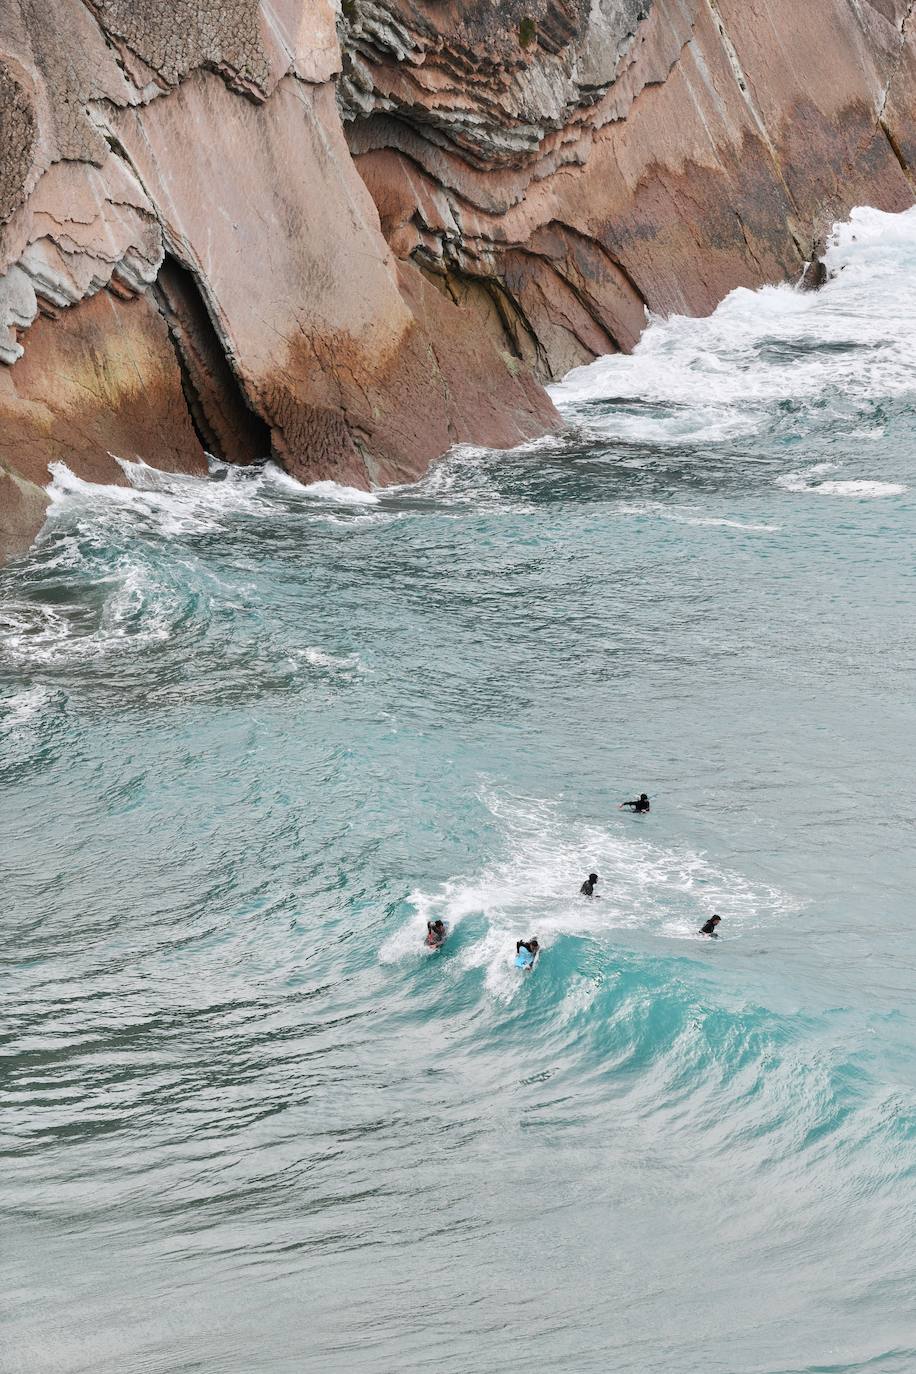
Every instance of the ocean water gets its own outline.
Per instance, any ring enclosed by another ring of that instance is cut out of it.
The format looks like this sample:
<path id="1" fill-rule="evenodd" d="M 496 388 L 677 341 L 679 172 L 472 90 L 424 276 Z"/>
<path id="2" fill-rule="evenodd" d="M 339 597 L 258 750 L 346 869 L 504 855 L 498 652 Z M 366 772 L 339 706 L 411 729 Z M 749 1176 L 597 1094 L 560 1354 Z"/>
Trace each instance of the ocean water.
<path id="1" fill-rule="evenodd" d="M 816 296 L 784 288 L 735 292 L 710 319 L 654 321 L 633 357 L 600 360 L 555 388 L 568 431 L 509 454 L 462 449 L 414 487 L 369 494 L 216 464 L 208 481 L 126 464 L 129 487 L 90 487 L 59 467 L 49 521 L 33 552 L 0 574 L 0 827 L 3 837 L 1 1369 L 7 1374 L 287 1374 L 302 1371 L 601 1374 L 911 1374 L 916 1368 L 916 929 L 913 880 L 916 623 L 916 216 L 858 211 L 829 251 L 835 278 Z M 513 969 L 514 941 L 536 934 L 545 948 L 533 975 Z M 451 927 L 441 954 L 423 950 L 425 922 L 442 915 Z M 645 789 L 652 815 L 630 816 L 617 803 Z M 717 943 L 695 933 L 713 911 L 724 917 Z M 591 868 L 600 873 L 599 900 L 576 895 Z"/>

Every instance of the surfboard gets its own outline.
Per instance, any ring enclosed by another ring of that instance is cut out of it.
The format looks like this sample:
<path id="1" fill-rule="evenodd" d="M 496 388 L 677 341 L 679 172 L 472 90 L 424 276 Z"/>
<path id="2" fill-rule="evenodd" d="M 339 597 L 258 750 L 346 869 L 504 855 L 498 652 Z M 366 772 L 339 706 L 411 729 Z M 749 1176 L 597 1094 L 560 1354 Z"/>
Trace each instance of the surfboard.
<path id="1" fill-rule="evenodd" d="M 515 967 L 527 970 L 533 968 L 536 957 L 528 950 L 522 947 L 518 952 L 515 958 Z"/>

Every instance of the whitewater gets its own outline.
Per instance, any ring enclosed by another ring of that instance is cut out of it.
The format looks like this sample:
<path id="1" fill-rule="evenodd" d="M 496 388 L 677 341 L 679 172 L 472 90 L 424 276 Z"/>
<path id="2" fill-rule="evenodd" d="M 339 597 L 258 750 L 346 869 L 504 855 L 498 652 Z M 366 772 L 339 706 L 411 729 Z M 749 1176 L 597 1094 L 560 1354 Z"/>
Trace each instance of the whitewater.
<path id="1" fill-rule="evenodd" d="M 913 904 L 916 461 L 916 210 L 895 217 L 862 208 L 832 235 L 824 290 L 735 290 L 709 319 L 652 320 L 633 356 L 601 359 L 553 388 L 567 429 L 510 453 L 457 449 L 416 486 L 367 493 L 214 462 L 208 480 L 123 461 L 126 486 L 95 487 L 56 466 L 50 517 L 31 554 L 0 572 L 0 823 L 4 840 L 2 1090 L 4 1374 L 290 1374 L 301 1370 L 709 1374 L 911 1374 L 916 1367 L 916 1014 Z M 514 969 L 515 940 L 537 935 L 544 949 L 533 975 Z M 443 917 L 451 930 L 441 954 L 423 949 L 426 921 Z M 617 809 L 644 789 L 653 799 L 648 817 Z M 714 911 L 723 917 L 718 942 L 696 935 Z M 590 870 L 601 876 L 595 901 L 577 895 Z"/>

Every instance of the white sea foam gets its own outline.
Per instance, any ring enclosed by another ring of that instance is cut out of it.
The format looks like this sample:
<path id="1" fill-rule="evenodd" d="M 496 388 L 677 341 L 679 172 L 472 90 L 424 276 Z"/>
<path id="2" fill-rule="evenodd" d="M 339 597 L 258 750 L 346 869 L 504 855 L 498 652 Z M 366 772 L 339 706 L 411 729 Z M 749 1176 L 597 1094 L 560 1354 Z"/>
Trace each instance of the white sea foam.
<path id="1" fill-rule="evenodd" d="M 267 489 L 273 489 L 287 495 L 302 498 L 304 502 L 317 503 L 321 506 L 354 507 L 375 506 L 381 501 L 379 495 L 372 491 L 356 488 L 329 480 L 304 483 L 294 477 L 273 461 L 268 461 L 259 472 L 260 483 Z"/>
<path id="2" fill-rule="evenodd" d="M 904 494 L 908 489 L 905 484 L 870 479 L 841 479 L 833 478 L 817 481 L 810 480 L 828 471 L 835 471 L 839 465 L 831 463 L 822 463 L 799 471 L 787 473 L 776 479 L 777 485 L 790 492 L 857 498 L 862 499 L 891 496 Z"/>
<path id="3" fill-rule="evenodd" d="M 232 469 L 220 464 L 217 469 L 225 474 L 222 480 L 214 481 L 200 476 L 162 472 L 144 463 L 118 459 L 129 485 L 100 484 L 87 482 L 77 476 L 62 461 L 49 465 L 53 479 L 50 491 L 52 504 L 62 507 L 84 509 L 97 519 L 126 514 L 167 536 L 203 533 L 217 529 L 232 515 L 265 513 L 269 507 L 259 496 L 264 481 L 260 472 L 249 475 L 244 469 Z"/>
<path id="4" fill-rule="evenodd" d="M 307 523 L 332 523 L 357 528 L 370 521 L 397 517 L 367 512 L 380 501 L 376 493 L 360 491 L 330 481 L 304 486 L 272 462 L 256 468 L 239 467 L 211 459 L 209 477 L 162 472 L 141 461 L 117 460 L 127 479 L 127 485 L 89 483 L 78 477 L 62 462 L 52 464 L 52 515 L 84 514 L 97 523 L 129 517 L 135 529 L 178 539 L 215 532 L 241 519 L 276 519 L 279 498 L 285 512 Z"/>
<path id="5" fill-rule="evenodd" d="M 313 526 L 332 521 L 354 528 L 373 520 L 391 518 L 371 511 L 378 497 L 330 483 L 305 488 L 274 465 L 246 469 L 211 459 L 209 476 L 163 472 L 141 461 L 117 460 L 127 482 L 119 485 L 85 482 L 60 461 L 52 465 L 50 518 L 35 556 L 41 560 L 42 574 L 55 573 L 93 585 L 99 607 L 95 619 L 85 600 L 76 604 L 7 599 L 0 627 L 0 649 L 20 666 L 91 660 L 169 639 L 177 626 L 207 618 L 213 597 L 223 604 L 236 604 L 247 595 L 242 585 L 222 585 L 209 563 L 186 545 L 203 535 L 227 530 L 243 520 L 258 527 L 281 516 Z M 304 662 L 329 672 L 347 673 L 359 667 L 357 659 L 338 659 L 316 647 L 303 653 Z M 167 561 L 158 556 L 163 539 L 175 543 Z"/>
<path id="6" fill-rule="evenodd" d="M 507 499 L 504 488 L 493 476 L 493 450 L 473 445 L 461 445 L 453 448 L 417 483 L 386 489 L 392 494 L 423 502 L 431 501 L 447 515 L 469 509 L 478 512 L 497 510 L 502 514 L 532 514 L 536 508 L 531 502 Z M 512 450 L 514 456 L 533 454 L 539 448 L 552 449 L 556 443 L 556 435 L 548 435 Z"/>
<path id="7" fill-rule="evenodd" d="M 899 495 L 909 490 L 905 484 L 878 481 L 858 480 L 835 480 L 821 483 L 813 489 L 820 494 L 866 498 Z"/>
<path id="8" fill-rule="evenodd" d="M 63 610 L 57 607 L 40 603 L 7 601 L 0 616 L 0 648 L 6 656 L 18 665 L 40 665 L 55 661 L 70 642 L 73 634 L 71 623 Z"/>
<path id="9" fill-rule="evenodd" d="M 287 482 L 295 485 L 305 494 L 315 499 L 341 505 L 373 505 L 378 503 L 380 498 L 376 493 L 340 484 L 329 480 L 313 482 L 307 485 L 296 483 L 295 479 L 289 478 L 287 474 L 283 474 Z"/>
<path id="10" fill-rule="evenodd" d="M 311 666 L 335 672 L 348 672 L 361 669 L 361 664 L 358 654 L 340 655 L 335 655 L 315 647 L 309 647 L 301 651 L 303 657 Z"/>
<path id="11" fill-rule="evenodd" d="M 552 390 L 553 399 L 567 415 L 603 435 L 660 445 L 725 442 L 758 432 L 770 425 L 780 408 L 816 403 L 832 414 L 854 421 L 857 408 L 867 411 L 876 396 L 906 395 L 914 391 L 913 355 L 916 350 L 916 271 L 901 270 L 916 265 L 916 208 L 896 215 L 860 208 L 832 234 L 826 257 L 831 278 L 819 293 L 805 293 L 789 286 L 734 290 L 707 319 L 682 316 L 652 320 L 631 357 L 614 355 L 573 371 Z"/>
<path id="12" fill-rule="evenodd" d="M 0 728 L 8 738 L 15 737 L 31 729 L 47 705 L 52 695 L 51 690 L 39 683 L 15 691 L 0 700 Z"/>
<path id="13" fill-rule="evenodd" d="M 748 522 L 706 515 L 688 508 L 669 506 L 661 502 L 643 502 L 641 503 L 623 503 L 617 507 L 617 514 L 657 518 L 676 523 L 699 527 L 719 527 L 749 532 L 778 532 L 781 527 L 773 524 Z"/>
<path id="14" fill-rule="evenodd" d="M 303 495 L 307 489 L 303 484 L 273 461 L 268 461 L 260 471 L 260 475 L 263 480 L 267 484 L 294 494 Z M 230 470 L 229 465 L 223 464 L 223 468 L 228 474 Z"/>
<path id="15" fill-rule="evenodd" d="M 431 892 L 416 890 L 408 898 L 414 914 L 381 946 L 379 958 L 385 963 L 421 957 L 427 920 L 445 918 L 455 934 L 468 918 L 484 918 L 487 929 L 475 940 L 452 949 L 462 968 L 483 968 L 487 987 L 497 998 L 511 997 L 520 985 L 519 971 L 514 968 L 515 940 L 536 934 L 546 951 L 560 936 L 573 935 L 609 940 L 631 929 L 670 939 L 695 939 L 698 927 L 714 910 L 727 919 L 730 936 L 798 909 L 793 897 L 774 888 L 753 884 L 739 873 L 717 867 L 702 854 L 688 849 L 666 849 L 635 833 L 631 816 L 602 828 L 567 821 L 560 805 L 491 793 L 484 799 L 504 832 L 504 854 L 475 875 L 449 880 Z M 600 873 L 599 897 L 591 900 L 578 896 L 578 888 L 589 869 Z"/>
<path id="16" fill-rule="evenodd" d="M 401 512 L 380 512 L 369 509 L 365 506 L 356 505 L 347 515 L 331 512 L 311 517 L 315 522 L 327 526 L 345 528 L 352 533 L 365 532 L 374 526 L 389 523 L 403 517 Z"/>
<path id="17" fill-rule="evenodd" d="M 74 605 L 50 605 L 39 601 L 8 602 L 0 619 L 0 651 L 16 665 L 34 667 L 97 659 L 114 652 L 139 649 L 168 639 L 184 603 L 183 595 L 175 586 L 157 579 L 144 565 L 120 560 L 112 568 L 103 585 L 108 590 L 97 621 L 91 629 L 86 625 L 84 608 Z"/>

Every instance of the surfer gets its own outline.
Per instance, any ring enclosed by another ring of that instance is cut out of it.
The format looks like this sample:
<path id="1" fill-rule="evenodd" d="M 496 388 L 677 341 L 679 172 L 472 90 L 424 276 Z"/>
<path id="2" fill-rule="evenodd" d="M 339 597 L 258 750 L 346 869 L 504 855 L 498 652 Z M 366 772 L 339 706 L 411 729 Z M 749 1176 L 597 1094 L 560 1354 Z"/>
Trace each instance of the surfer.
<path id="1" fill-rule="evenodd" d="M 647 813 L 651 811 L 649 799 L 646 793 L 642 793 L 637 799 L 626 801 L 620 805 L 619 809 L 631 808 L 634 813 Z"/>
<path id="2" fill-rule="evenodd" d="M 437 921 L 427 921 L 427 934 L 425 943 L 432 948 L 437 949 L 443 944 L 447 934 L 446 926 L 444 920 L 438 919 Z"/>
<path id="3" fill-rule="evenodd" d="M 594 889 L 599 879 L 597 873 L 591 873 L 581 886 L 580 890 L 580 894 L 590 898 L 595 895 Z"/>
<path id="4" fill-rule="evenodd" d="M 719 938 L 716 929 L 717 925 L 721 922 L 721 918 L 715 914 L 708 919 L 697 933 L 714 938 Z"/>
<path id="5" fill-rule="evenodd" d="M 533 968 L 536 959 L 540 948 L 538 939 L 532 937 L 526 941 L 518 940 L 516 946 L 516 966 L 526 970 Z"/>

